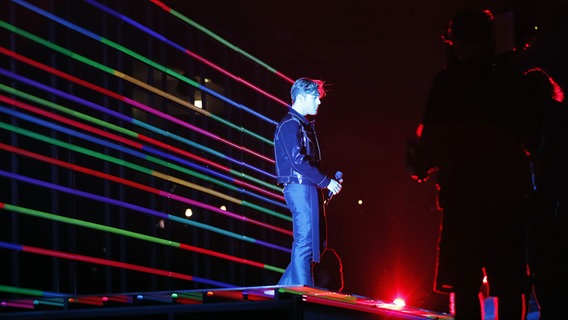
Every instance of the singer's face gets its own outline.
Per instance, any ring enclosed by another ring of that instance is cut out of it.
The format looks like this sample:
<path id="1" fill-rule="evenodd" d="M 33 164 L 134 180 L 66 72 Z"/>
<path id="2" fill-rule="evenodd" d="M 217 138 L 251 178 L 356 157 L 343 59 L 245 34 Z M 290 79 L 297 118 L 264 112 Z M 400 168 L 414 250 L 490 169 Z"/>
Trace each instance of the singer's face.
<path id="1" fill-rule="evenodd" d="M 318 111 L 318 108 L 321 103 L 319 96 L 308 94 L 304 96 L 305 101 L 304 102 L 304 106 L 305 114 L 308 115 L 316 115 Z"/>

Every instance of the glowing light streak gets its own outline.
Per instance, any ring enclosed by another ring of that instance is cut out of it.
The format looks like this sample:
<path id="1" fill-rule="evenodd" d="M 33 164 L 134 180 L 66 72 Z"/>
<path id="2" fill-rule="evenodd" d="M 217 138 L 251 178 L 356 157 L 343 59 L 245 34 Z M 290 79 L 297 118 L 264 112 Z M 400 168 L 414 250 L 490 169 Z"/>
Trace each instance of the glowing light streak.
<path id="1" fill-rule="evenodd" d="M 62 92 L 40 83 L 26 78 L 6 70 L 0 69 L 0 72 L 10 77 L 52 93 L 72 99 L 84 105 L 123 120 L 145 128 L 159 134 L 176 140 L 209 153 L 256 171 L 260 170 L 259 169 L 244 162 L 233 159 L 217 151 L 174 134 L 147 124 L 109 109 Z M 129 99 L 106 89 L 92 84 L 70 75 L 64 73 L 56 69 L 27 58 L 7 49 L 0 47 L 0 52 L 18 60 L 65 79 L 119 100 L 130 104 L 136 107 L 144 106 L 143 111 L 151 107 Z M 234 144 L 225 143 L 225 140 L 213 134 L 187 123 L 187 128 L 234 147 Z M 274 160 L 253 151 L 247 149 L 241 146 L 236 146 L 236 148 L 254 155 L 259 158 L 274 164 Z M 3 86 L 5 91 L 18 94 L 18 90 Z M 157 115 L 162 117 L 166 114 L 158 113 Z M 51 104 L 42 103 L 47 106 L 51 106 Z M 265 175 L 268 173 L 260 171 Z M 25 98 L 25 95 L 19 95 Z"/>
<path id="2" fill-rule="evenodd" d="M 37 124 L 69 135 L 123 152 L 148 161 L 153 162 L 169 169 L 174 169 L 188 174 L 206 181 L 214 182 L 219 185 L 235 190 L 239 190 L 244 193 L 244 189 L 239 189 L 231 185 L 205 175 L 175 164 L 160 159 L 135 150 L 129 149 L 120 145 L 81 133 L 44 120 L 39 119 L 29 115 L 0 106 L 0 112 L 2 112 Z M 221 173 L 194 164 L 178 157 L 150 148 L 144 147 L 142 150 L 150 152 L 175 161 L 190 167 L 198 168 L 201 167 L 202 170 L 215 176 L 266 194 L 272 194 L 263 189 L 238 180 L 235 180 Z M 275 202 L 259 195 L 248 193 L 268 202 L 275 203 Z M 79 127 L 88 131 L 90 127 L 79 123 Z M 58 119 L 66 123 L 70 123 L 73 121 L 66 118 Z M 104 132 L 104 136 L 113 139 L 112 134 Z M 24 104 L 15 100 L 12 104 L 18 106 Z M 153 174 L 152 170 L 148 169 L 143 171 L 149 174 Z M 0 95 L 0 100 L 9 99 Z M 92 150 L 86 154 L 91 155 Z M 109 158 L 105 155 L 105 160 Z"/>
<path id="3" fill-rule="evenodd" d="M 49 213 L 10 204 L 2 203 L 2 209 L 39 218 L 55 221 L 110 233 L 154 243 L 199 253 L 238 263 L 283 273 L 284 269 L 254 261 L 203 248 L 151 236 L 122 229 L 99 224 L 77 219 L 69 218 Z M 40 292 L 30 291 L 26 293 L 38 296 L 43 296 L 44 294 Z M 2 286 L 0 286 L 0 292 L 2 292 Z"/>
<path id="4" fill-rule="evenodd" d="M 4 123 L 0 122 L 0 127 L 34 139 L 42 141 L 52 145 L 64 148 L 92 157 L 96 158 L 135 170 L 150 175 L 152 174 L 156 176 L 169 181 L 205 192 L 209 190 L 198 185 L 190 183 L 184 180 L 169 176 L 126 161 L 91 150 L 45 136 L 20 128 Z M 258 195 L 251 193 L 245 191 L 247 190 L 239 189 L 229 184 L 225 184 L 215 179 L 210 179 L 209 181 L 234 190 L 239 191 L 275 204 L 283 206 L 281 203 L 272 201 L 271 199 L 263 198 Z M 190 175 L 195 175 L 192 171 L 172 164 L 171 168 Z M 248 205 L 246 206 L 252 206 L 245 201 L 242 201 Z M 282 219 L 288 220 L 291 218 L 287 217 Z"/>
<path id="5" fill-rule="evenodd" d="M 0 301 L 0 306 L 5 307 L 12 307 L 26 309 L 33 309 L 34 307 L 33 303 L 31 300 L 28 300 L 24 301 Z"/>
<path id="6" fill-rule="evenodd" d="M 54 50 L 71 58 L 120 78 L 133 84 L 155 93 L 165 98 L 187 107 L 194 107 L 189 103 L 184 101 L 174 96 L 127 75 L 123 73 L 114 70 L 104 65 L 89 59 L 48 41 L 16 27 L 10 24 L 0 20 L 0 26 L 14 33 L 24 37 L 39 44 Z M 237 145 L 227 140 L 168 115 L 129 98 L 123 97 L 123 101 L 136 107 L 187 128 L 201 133 L 231 146 L 240 150 L 254 155 L 267 161 L 274 163 L 274 160 L 268 158 L 260 154 L 246 148 Z M 268 144 L 273 145 L 272 141 L 265 138 L 240 126 L 234 124 L 228 121 L 221 122 L 231 127 L 256 138 Z M 211 114 L 207 113 L 207 116 L 217 121 L 221 121 L 222 119 Z M 197 111 L 203 112 L 201 108 L 196 108 Z M 114 94 L 114 96 L 121 96 Z"/>
<path id="7" fill-rule="evenodd" d="M 159 40 L 173 47 L 199 61 L 222 74 L 251 88 L 265 96 L 277 102 L 282 105 L 289 107 L 288 103 L 287 103 L 282 100 L 249 82 L 244 79 L 233 74 L 224 69 L 201 56 L 185 48 L 161 35 L 149 28 L 135 21 L 130 18 L 103 5 L 93 0 L 86 0 L 84 1 L 115 17 L 133 26 Z"/>
<path id="8" fill-rule="evenodd" d="M 99 64 L 100 69 L 113 74 L 119 76 L 127 81 L 134 83 L 133 79 L 129 79 L 129 76 L 119 73 L 115 72 L 117 71 L 109 68 L 105 68 L 104 66 L 100 65 Z M 60 52 L 63 52 L 73 58 L 83 62 L 87 61 L 91 62 L 93 62 L 72 52 L 68 50 L 67 51 L 63 50 Z M 129 141 L 128 139 L 125 139 L 120 142 L 125 143 L 133 143 L 135 144 L 131 144 L 136 148 L 137 148 L 145 150 L 145 149 L 144 145 L 138 142 Z M 122 99 L 122 100 L 133 105 L 135 105 L 135 101 L 129 101 L 128 98 L 118 96 Z M 215 115 L 208 114 L 208 116 L 214 118 L 218 121 L 219 121 L 225 124 L 226 120 L 219 118 L 218 120 Z M 96 37 L 97 35 L 88 31 L 84 34 L 90 37 Z M 108 43 L 105 39 L 98 39 L 99 42 L 112 46 L 114 45 Z M 149 138 L 147 138 L 151 140 L 143 140 L 148 137 L 140 136 L 139 137 L 135 137 L 142 140 L 146 142 L 148 142 L 153 141 Z M 165 97 L 166 97 L 170 99 L 172 99 L 176 97 L 167 97 L 167 93 L 161 92 L 160 94 Z M 134 53 L 125 48 L 121 48 L 125 50 L 120 50 L 128 54 L 128 52 L 132 53 Z M 140 59 L 140 60 L 149 64 L 152 65 L 150 60 L 148 60 Z M 119 132 L 126 134 L 130 134 L 132 133 L 125 130 Z M 65 25 L 69 27 L 73 27 L 73 25 L 71 24 L 65 24 L 64 22 L 61 24 Z M 98 124 L 104 126 L 108 125 L 103 122 L 99 122 Z M 110 139 L 113 139 L 112 135 L 107 135 L 106 137 Z M 246 132 L 245 129 L 238 127 L 242 132 Z M 6 204 L 0 204 L 0 207 L 4 208 Z M 176 219 L 172 219 L 170 220 L 176 221 L 180 221 L 176 216 Z M 161 147 L 167 147 L 167 145 L 163 144 L 162 143 Z M 25 3 L 25 1 L 21 1 L 18 3 Z M 76 126 L 77 127 L 84 129 L 84 127 Z M 244 193 L 248 192 L 249 191 L 243 190 Z M 155 172 L 151 172 L 151 174 L 156 174 Z M 132 122 L 137 121 L 135 120 L 131 120 Z M 172 177 L 168 176 L 167 177 L 171 179 Z M 147 125 L 145 124 L 138 124 L 141 125 Z M 26 182 L 31 183 L 30 181 L 26 181 Z M 166 73 L 168 73 L 167 70 L 166 68 Z M 239 174 L 238 171 L 237 174 Z M 101 135 L 104 136 L 106 135 Z M 46 186 L 48 185 L 43 185 Z M 135 185 L 130 185 L 133 186 Z"/>
<path id="9" fill-rule="evenodd" d="M 203 91 L 221 100 L 261 119 L 276 126 L 277 122 L 265 116 L 206 87 L 180 74 L 137 53 L 117 43 L 112 41 L 74 24 L 29 3 L 22 0 L 11 0 L 14 2 L 34 12 L 43 16 L 68 28 L 73 30 L 122 52 L 169 75 Z M 193 106 L 194 111 L 202 111 L 202 109 Z"/>
<path id="10" fill-rule="evenodd" d="M 26 119 L 39 124 L 46 124 L 46 122 L 20 113 L 15 111 L 11 111 L 1 106 L 0 107 L 0 111 L 24 119 Z M 213 206 L 201 203 L 181 197 L 178 200 L 191 204 L 210 209 L 213 208 L 213 211 L 220 212 L 225 212 Z M 239 200 L 235 198 L 224 195 L 221 193 L 211 190 L 209 193 L 238 204 L 248 205 L 248 203 Z M 144 168 L 142 172 L 165 179 L 170 176 L 168 175 L 162 174 L 153 170 Z M 284 219 L 289 220 L 290 218 L 281 214 L 265 209 L 264 212 Z M 113 146 L 119 150 L 129 150 L 121 147 L 119 149 L 114 143 L 101 143 L 106 144 L 109 148 Z M 212 181 L 212 179 L 203 175 L 196 175 L 207 181 Z M 53 129 L 62 129 L 60 126 L 53 124 L 49 126 Z M 205 190 L 197 185 L 192 185 L 193 189 Z M 0 101 L 10 100 L 10 99 L 0 95 Z M 173 198 L 178 198 L 178 195 L 172 195 L 168 193 L 168 197 Z M 101 144 L 99 139 L 93 138 L 86 140 L 92 140 Z M 228 187 L 236 190 L 238 189 L 228 184 L 222 184 Z M 16 106 L 24 105 L 16 101 L 12 102 Z M 130 150 L 128 153 L 136 155 L 140 153 Z M 62 119 L 69 123 L 73 122 L 65 118 Z M 74 131 L 72 130 L 62 130 L 67 133 Z M 109 181 L 115 176 L 110 176 Z M 34 107 L 28 106 L 28 110 Z M 109 156 L 105 156 L 105 159 L 109 159 Z M 239 218 L 239 220 L 245 220 L 247 219 Z M 86 137 L 83 135 L 79 134 L 79 136 Z M 89 154 L 93 151 L 86 153 Z"/>
<path id="11" fill-rule="evenodd" d="M 12 293 L 19 294 L 34 296 L 43 297 L 64 297 L 64 294 L 39 290 L 31 289 L 27 288 L 10 286 L 4 285 L 0 285 L 0 292 Z M 1 209 L 5 208 L 5 204 L 3 202 L 0 206 L 0 210 Z"/>
<path id="12" fill-rule="evenodd" d="M 107 128 L 152 144 L 157 145 L 166 150 L 174 152 L 237 176 L 244 179 L 255 182 L 271 189 L 280 191 L 280 188 L 274 185 L 219 164 L 188 152 L 130 130 L 108 123 L 97 118 L 91 117 L 65 107 L 0 84 L 0 89 L 23 98 L 36 102 L 50 108 L 96 124 Z M 49 87 L 23 77 L 0 68 L 0 74 L 3 74 L 45 90 L 60 96 L 71 99 L 80 103 L 98 107 L 95 109 L 108 113 L 108 109 L 101 106 L 96 105 L 85 100 Z M 263 173 L 271 178 L 275 178 L 275 176 L 257 168 L 257 172 Z M 276 198 L 283 200 L 282 196 L 271 194 Z M 120 117 L 120 119 L 132 119 L 128 117 Z M 233 159 L 236 163 L 243 164 L 243 163 Z M 253 166 L 244 166 L 248 168 Z"/>
<path id="13" fill-rule="evenodd" d="M 143 266 L 117 261 L 77 254 L 34 247 L 30 246 L 7 243 L 0 240 L 0 248 L 17 248 L 17 250 L 24 252 L 71 260 L 108 266 L 150 274 L 171 278 L 195 282 L 227 288 L 235 287 L 235 285 L 209 279 L 197 277 L 191 275 L 185 274 Z"/>
<path id="14" fill-rule="evenodd" d="M 173 9 L 169 7 L 161 1 L 157 0 L 149 0 L 153 3 L 167 12 L 171 14 L 177 18 L 185 22 L 206 34 L 213 38 L 234 51 L 242 55 L 260 65 L 266 69 L 274 73 L 278 76 L 290 83 L 295 81 L 258 59 L 234 45 L 224 39 L 206 28 Z"/>
<path id="15" fill-rule="evenodd" d="M 160 218 L 175 221 L 184 224 L 193 226 L 207 230 L 233 238 L 286 252 L 291 252 L 291 249 L 283 247 L 242 235 L 209 225 L 186 219 L 167 214 L 140 206 L 125 202 L 102 196 L 74 189 L 17 174 L 1 170 L 0 171 L 0 176 L 12 179 L 58 191 L 109 204 L 114 205 L 135 211 L 136 212 L 140 212 Z M 13 247 L 13 250 L 18 250 L 17 247 Z"/>
<path id="16" fill-rule="evenodd" d="M 216 212 L 234 219 L 246 222 L 292 236 L 292 232 L 288 230 L 270 225 L 256 220 L 221 209 L 180 196 L 176 195 L 132 181 L 112 175 L 90 169 L 55 159 L 14 147 L 0 143 L 0 148 L 8 151 L 36 159 L 43 162 L 48 163 L 107 180 L 115 182 L 141 190 L 149 193 L 158 195 L 179 201 L 190 205 L 194 205 L 208 210 Z M 235 198 L 235 202 L 239 202 Z"/>

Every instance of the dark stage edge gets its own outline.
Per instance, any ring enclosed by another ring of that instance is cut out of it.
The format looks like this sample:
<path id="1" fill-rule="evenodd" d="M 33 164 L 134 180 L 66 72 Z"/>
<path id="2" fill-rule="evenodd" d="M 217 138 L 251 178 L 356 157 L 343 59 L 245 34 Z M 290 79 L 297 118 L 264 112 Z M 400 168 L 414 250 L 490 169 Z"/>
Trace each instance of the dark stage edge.
<path id="1" fill-rule="evenodd" d="M 1 300 L 0 319 L 86 319 L 90 318 L 103 319 L 236 319 L 306 320 L 362 319 L 453 319 L 452 315 L 406 306 L 402 307 L 381 301 L 355 295 L 339 293 L 305 286 L 263 286 L 222 289 L 211 289 L 171 291 L 79 296 L 42 297 Z"/>

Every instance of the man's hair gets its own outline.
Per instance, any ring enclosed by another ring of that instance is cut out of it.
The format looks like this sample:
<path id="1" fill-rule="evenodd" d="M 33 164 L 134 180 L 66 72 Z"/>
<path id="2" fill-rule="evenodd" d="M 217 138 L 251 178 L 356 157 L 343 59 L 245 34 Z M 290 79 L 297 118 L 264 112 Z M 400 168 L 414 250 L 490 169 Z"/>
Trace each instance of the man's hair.
<path id="1" fill-rule="evenodd" d="M 312 95 L 319 96 L 320 99 L 324 97 L 326 93 L 323 87 L 325 81 L 311 79 L 307 78 L 300 78 L 292 85 L 290 93 L 291 93 L 291 99 L 293 104 L 298 95 L 304 95 L 308 94 Z"/>

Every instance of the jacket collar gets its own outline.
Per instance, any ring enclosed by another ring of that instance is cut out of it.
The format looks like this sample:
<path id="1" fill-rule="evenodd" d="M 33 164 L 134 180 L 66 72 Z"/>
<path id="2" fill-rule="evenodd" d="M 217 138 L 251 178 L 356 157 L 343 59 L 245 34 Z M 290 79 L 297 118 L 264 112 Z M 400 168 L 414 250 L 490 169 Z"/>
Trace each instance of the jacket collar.
<path id="1" fill-rule="evenodd" d="M 313 121 L 309 121 L 306 117 L 302 115 L 298 112 L 292 108 L 290 108 L 289 111 L 290 114 L 295 117 L 299 119 L 304 125 L 309 125 L 307 126 L 313 125 Z"/>

